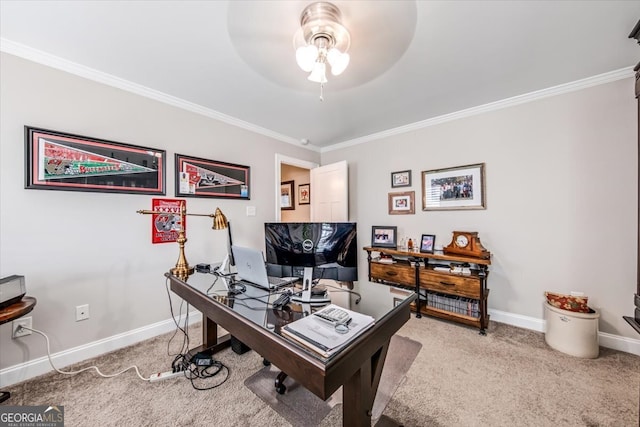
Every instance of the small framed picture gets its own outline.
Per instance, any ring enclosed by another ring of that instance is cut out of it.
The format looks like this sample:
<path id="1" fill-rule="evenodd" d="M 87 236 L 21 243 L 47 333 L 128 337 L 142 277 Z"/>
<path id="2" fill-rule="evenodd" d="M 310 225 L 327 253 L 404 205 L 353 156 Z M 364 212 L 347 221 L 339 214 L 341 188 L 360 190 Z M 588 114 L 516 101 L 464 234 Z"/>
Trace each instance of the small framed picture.
<path id="1" fill-rule="evenodd" d="M 298 186 L 298 204 L 301 205 L 306 205 L 310 204 L 310 184 L 303 184 Z"/>
<path id="2" fill-rule="evenodd" d="M 281 210 L 295 210 L 294 181 L 286 181 L 281 183 L 281 200 L 280 204 Z"/>
<path id="3" fill-rule="evenodd" d="M 391 184 L 392 188 L 402 187 L 406 187 L 411 186 L 411 170 L 404 170 L 406 171 L 391 172 Z"/>
<path id="4" fill-rule="evenodd" d="M 390 215 L 415 214 L 415 191 L 407 192 L 388 193 L 388 211 Z"/>
<path id="5" fill-rule="evenodd" d="M 420 252 L 423 253 L 432 253 L 434 252 L 435 240 L 435 235 L 424 234 L 423 233 L 421 237 L 420 248 Z"/>
<path id="6" fill-rule="evenodd" d="M 372 241 L 371 246 L 374 247 L 397 248 L 397 226 L 372 226 Z"/>

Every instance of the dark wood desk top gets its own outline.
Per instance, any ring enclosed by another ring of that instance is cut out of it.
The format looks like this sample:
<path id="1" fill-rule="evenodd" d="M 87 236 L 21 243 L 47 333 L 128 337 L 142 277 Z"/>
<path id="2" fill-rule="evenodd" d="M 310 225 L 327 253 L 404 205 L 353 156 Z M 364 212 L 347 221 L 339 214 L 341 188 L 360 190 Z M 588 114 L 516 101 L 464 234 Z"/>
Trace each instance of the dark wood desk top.
<path id="1" fill-rule="evenodd" d="M 388 295 L 388 303 L 383 307 L 373 307 L 373 312 L 361 311 L 377 319 L 373 326 L 338 352 L 327 358 L 321 356 L 290 339 L 280 336 L 280 324 L 274 319 L 275 329 L 269 329 L 265 324 L 273 319 L 263 310 L 260 320 L 255 319 L 260 310 L 246 310 L 254 319 L 248 319 L 246 313 L 238 313 L 219 298 L 218 292 L 226 288 L 212 276 L 199 273 L 195 273 L 185 282 L 170 274 L 166 275 L 171 281 L 171 290 L 204 314 L 209 319 L 222 327 L 228 332 L 276 366 L 282 369 L 319 397 L 325 399 L 344 383 L 344 379 L 353 374 L 372 353 L 389 341 L 391 337 L 410 317 L 409 304 L 416 298 L 415 294 L 407 295 L 402 303 L 394 307 L 392 294 Z M 251 296 L 254 301 L 263 300 L 261 304 L 265 306 L 266 299 L 256 297 L 256 293 L 263 292 L 268 296 L 270 291 L 260 291 L 253 287 Z M 237 296 L 244 303 L 238 305 L 241 309 L 249 300 L 243 300 L 245 293 Z M 272 299 L 278 296 L 278 291 L 270 295 Z M 350 308 L 355 311 L 360 311 L 360 306 Z M 380 287 L 385 285 L 371 284 Z M 270 307 L 266 311 L 274 311 Z"/>
<path id="2" fill-rule="evenodd" d="M 7 307 L 0 309 L 0 324 L 3 324 L 19 318 L 23 316 L 32 311 L 35 306 L 37 302 L 36 298 L 27 296 L 24 296 L 22 300 Z"/>

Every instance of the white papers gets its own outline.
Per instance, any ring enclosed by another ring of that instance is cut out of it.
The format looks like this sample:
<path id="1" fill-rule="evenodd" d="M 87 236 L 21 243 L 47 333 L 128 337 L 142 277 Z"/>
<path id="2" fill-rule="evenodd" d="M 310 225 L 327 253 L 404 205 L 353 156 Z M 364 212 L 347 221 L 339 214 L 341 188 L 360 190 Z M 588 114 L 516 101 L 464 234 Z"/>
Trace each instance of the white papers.
<path id="1" fill-rule="evenodd" d="M 348 324 L 348 330 L 345 334 L 337 331 L 335 326 L 312 315 L 307 316 L 294 322 L 288 324 L 282 328 L 282 333 L 287 337 L 292 339 L 326 357 L 336 352 L 374 324 L 374 318 L 370 316 L 341 308 L 350 314 L 351 319 Z M 323 309 L 338 307 L 332 304 Z"/>

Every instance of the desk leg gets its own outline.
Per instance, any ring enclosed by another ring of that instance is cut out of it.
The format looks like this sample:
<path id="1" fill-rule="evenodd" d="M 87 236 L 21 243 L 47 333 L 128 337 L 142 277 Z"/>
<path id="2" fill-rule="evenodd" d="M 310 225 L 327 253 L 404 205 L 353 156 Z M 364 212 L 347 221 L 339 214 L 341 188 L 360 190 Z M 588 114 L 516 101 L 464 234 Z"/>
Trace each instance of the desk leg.
<path id="1" fill-rule="evenodd" d="M 343 426 L 356 427 L 371 427 L 372 410 L 375 398 L 389 346 L 389 340 L 379 349 L 377 350 L 343 386 Z"/>
<path id="2" fill-rule="evenodd" d="M 207 349 L 213 354 L 231 345 L 230 337 L 229 333 L 221 337 L 218 337 L 218 325 L 214 322 L 205 316 L 203 316 L 202 335 L 202 346 L 196 349 L 198 351 Z"/>

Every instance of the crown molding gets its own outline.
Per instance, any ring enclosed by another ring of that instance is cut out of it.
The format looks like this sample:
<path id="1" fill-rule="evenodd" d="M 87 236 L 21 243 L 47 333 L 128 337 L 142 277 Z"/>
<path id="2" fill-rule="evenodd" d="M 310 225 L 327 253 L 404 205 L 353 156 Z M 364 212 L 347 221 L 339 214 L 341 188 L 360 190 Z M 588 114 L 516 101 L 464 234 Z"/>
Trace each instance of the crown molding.
<path id="1" fill-rule="evenodd" d="M 294 138 L 287 136 L 202 106 L 129 81 L 73 62 L 4 38 L 0 38 L 0 51 L 10 54 L 47 66 L 132 93 L 207 117 L 212 118 L 231 125 L 284 142 L 318 152 L 320 148 L 312 145 L 306 146 L 301 146 L 300 141 Z"/>
<path id="2" fill-rule="evenodd" d="M 196 104 L 73 62 L 4 38 L 0 38 L 0 51 L 107 85 L 195 113 L 283 142 L 312 151 L 322 153 L 333 151 L 385 138 L 459 119 L 514 106 L 615 81 L 634 76 L 633 67 L 629 67 L 513 97 L 447 114 L 331 145 L 326 147 L 319 147 L 312 144 L 304 146 L 296 139 Z"/>
<path id="3" fill-rule="evenodd" d="M 443 115 L 406 125 L 390 129 L 377 133 L 334 144 L 321 149 L 321 153 L 337 150 L 384 138 L 401 134 L 459 119 L 506 108 L 546 98 L 616 81 L 634 76 L 633 66 L 601 74 L 583 79 L 520 95 Z"/>

